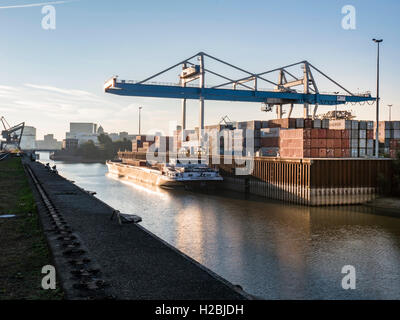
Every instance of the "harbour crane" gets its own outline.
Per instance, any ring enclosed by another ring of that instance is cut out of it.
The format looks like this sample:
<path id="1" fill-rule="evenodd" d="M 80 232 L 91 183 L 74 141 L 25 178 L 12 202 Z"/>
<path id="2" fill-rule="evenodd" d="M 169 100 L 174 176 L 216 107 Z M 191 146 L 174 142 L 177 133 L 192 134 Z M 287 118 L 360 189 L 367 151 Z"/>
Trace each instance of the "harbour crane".
<path id="1" fill-rule="evenodd" d="M 22 137 L 25 125 L 25 123 L 23 122 L 12 127 L 9 124 L 6 119 L 2 116 L 0 120 L 4 128 L 5 129 L 1 131 L 2 137 L 6 141 L 1 141 L 0 144 L 0 150 L 20 151 L 19 150 Z"/>
<path id="2" fill-rule="evenodd" d="M 106 93 L 129 96 L 182 99 L 182 129 L 186 129 L 186 99 L 199 99 L 199 128 L 204 129 L 204 100 L 251 102 L 263 103 L 262 111 L 271 111 L 276 105 L 278 119 L 283 117 L 282 106 L 287 105 L 291 106 L 287 117 L 291 116 L 294 105 L 303 105 L 304 111 L 304 118 L 310 118 L 309 107 L 314 104 L 313 118 L 315 118 L 318 106 L 343 105 L 347 103 L 363 103 L 377 100 L 371 96 L 370 92 L 354 94 L 307 61 L 303 61 L 259 73 L 251 72 L 227 62 L 203 52 L 200 52 L 141 81 L 120 80 L 116 75 L 105 82 L 104 89 Z M 343 93 L 322 93 L 316 81 L 314 72 L 328 80 L 343 91 Z M 182 67 L 178 83 L 166 83 L 152 82 L 158 77 L 178 67 Z M 235 78 L 228 74 L 217 72 L 206 67 L 206 59 L 217 65 L 228 67 L 233 71 L 243 74 L 240 78 Z M 224 82 L 210 84 L 206 83 L 206 78 L 216 78 Z M 291 68 L 302 67 L 301 75 L 295 75 Z M 262 83 L 275 86 L 269 90 L 260 88 Z M 278 81 L 271 80 L 266 77 L 278 73 Z M 196 80 L 198 84 L 190 84 Z M 295 87 L 303 87 L 297 91 Z"/>

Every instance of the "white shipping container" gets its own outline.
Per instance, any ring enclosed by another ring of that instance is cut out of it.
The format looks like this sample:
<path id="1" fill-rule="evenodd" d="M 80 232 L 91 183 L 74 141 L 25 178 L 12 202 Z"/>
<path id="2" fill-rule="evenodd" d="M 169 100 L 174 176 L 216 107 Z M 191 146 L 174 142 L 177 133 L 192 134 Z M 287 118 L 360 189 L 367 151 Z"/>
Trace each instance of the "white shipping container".
<path id="1" fill-rule="evenodd" d="M 366 148 L 367 146 L 366 139 L 360 139 L 359 142 L 359 147 L 362 148 Z"/>
<path id="2" fill-rule="evenodd" d="M 366 139 L 366 137 L 367 131 L 365 130 L 359 130 L 359 138 L 362 139 Z"/>
<path id="3" fill-rule="evenodd" d="M 372 139 L 368 139 L 367 142 L 367 148 L 372 148 L 373 150 L 374 146 L 374 140 Z"/>
<path id="4" fill-rule="evenodd" d="M 351 139 L 358 139 L 359 137 L 359 130 L 351 130 Z"/>
<path id="5" fill-rule="evenodd" d="M 325 129 L 329 129 L 329 125 L 330 121 L 329 119 L 323 119 L 322 122 L 322 128 Z"/>
<path id="6" fill-rule="evenodd" d="M 262 137 L 279 137 L 280 135 L 280 128 L 264 128 L 260 130 L 261 136 Z"/>
<path id="7" fill-rule="evenodd" d="M 393 121 L 392 126 L 394 130 L 400 130 L 400 121 Z"/>
<path id="8" fill-rule="evenodd" d="M 351 120 L 329 120 L 329 129 L 341 130 L 348 129 L 348 130 L 352 129 Z"/>
<path id="9" fill-rule="evenodd" d="M 400 130 L 396 129 L 394 130 L 393 131 L 393 138 L 396 139 L 400 139 Z"/>
<path id="10" fill-rule="evenodd" d="M 367 155 L 366 150 L 365 148 L 360 148 L 359 151 L 359 157 L 365 157 Z"/>
<path id="11" fill-rule="evenodd" d="M 373 157 L 374 155 L 374 149 L 372 148 L 367 148 L 367 156 L 369 157 Z"/>
<path id="12" fill-rule="evenodd" d="M 385 139 L 392 139 L 393 137 L 393 130 L 391 130 L 385 129 Z"/>
<path id="13" fill-rule="evenodd" d="M 358 139 L 351 139 L 350 147 L 353 149 L 357 149 L 359 145 Z"/>
<path id="14" fill-rule="evenodd" d="M 351 149 L 351 157 L 353 158 L 357 158 L 358 156 L 358 149 Z"/>

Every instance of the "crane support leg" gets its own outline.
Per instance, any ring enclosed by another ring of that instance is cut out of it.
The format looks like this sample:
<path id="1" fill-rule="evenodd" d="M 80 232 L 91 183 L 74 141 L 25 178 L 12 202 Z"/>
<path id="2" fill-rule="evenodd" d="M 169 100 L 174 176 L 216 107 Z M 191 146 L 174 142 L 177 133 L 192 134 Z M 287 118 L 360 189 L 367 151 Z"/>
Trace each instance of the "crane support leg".
<path id="1" fill-rule="evenodd" d="M 277 108 L 277 117 L 278 119 L 282 119 L 283 114 L 282 105 L 278 105 L 276 106 Z"/>
<path id="2" fill-rule="evenodd" d="M 288 115 L 288 118 L 290 118 L 292 114 L 294 106 L 294 104 L 292 104 L 291 103 L 290 108 Z"/>
<path id="3" fill-rule="evenodd" d="M 318 109 L 318 105 L 317 103 L 314 107 L 313 116 L 312 115 L 313 121 L 316 117 L 317 109 Z"/>
<path id="4" fill-rule="evenodd" d="M 186 99 L 182 99 L 182 130 L 185 130 L 186 128 Z"/>
<path id="5" fill-rule="evenodd" d="M 309 117 L 309 105 L 310 104 L 306 103 L 304 105 L 304 119 L 310 118 Z"/>
<path id="6" fill-rule="evenodd" d="M 202 96 L 200 99 L 199 122 L 199 129 L 204 129 L 204 99 Z"/>

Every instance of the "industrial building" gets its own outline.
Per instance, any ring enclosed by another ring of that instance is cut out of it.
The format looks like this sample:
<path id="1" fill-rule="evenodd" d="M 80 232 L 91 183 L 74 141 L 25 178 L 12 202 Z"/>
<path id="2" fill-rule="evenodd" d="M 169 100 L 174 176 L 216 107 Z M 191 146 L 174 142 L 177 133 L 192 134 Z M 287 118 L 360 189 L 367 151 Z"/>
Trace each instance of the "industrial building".
<path id="1" fill-rule="evenodd" d="M 22 150 L 34 150 L 36 147 L 36 128 L 31 126 L 25 126 L 23 132 L 21 140 L 20 146 Z"/>

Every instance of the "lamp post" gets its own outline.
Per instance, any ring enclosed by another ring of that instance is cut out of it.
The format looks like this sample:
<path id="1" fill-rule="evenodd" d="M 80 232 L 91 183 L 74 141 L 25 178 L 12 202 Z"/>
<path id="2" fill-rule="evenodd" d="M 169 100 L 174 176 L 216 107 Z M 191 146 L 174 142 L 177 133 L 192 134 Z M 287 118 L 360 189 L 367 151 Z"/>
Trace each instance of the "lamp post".
<path id="1" fill-rule="evenodd" d="M 372 39 L 376 44 L 377 42 L 377 88 L 376 107 L 376 133 L 375 150 L 376 154 L 375 155 L 377 159 L 379 156 L 379 104 L 380 100 L 379 93 L 379 73 L 380 47 L 380 43 L 384 40 L 382 39 Z"/>
<path id="2" fill-rule="evenodd" d="M 389 121 L 391 121 L 391 109 L 393 105 L 394 104 L 391 104 L 387 105 L 389 108 Z"/>
<path id="3" fill-rule="evenodd" d="M 141 111 L 142 107 L 139 107 L 139 135 L 141 135 Z"/>

